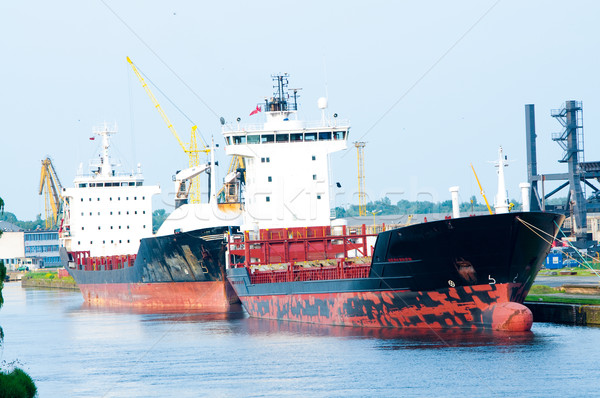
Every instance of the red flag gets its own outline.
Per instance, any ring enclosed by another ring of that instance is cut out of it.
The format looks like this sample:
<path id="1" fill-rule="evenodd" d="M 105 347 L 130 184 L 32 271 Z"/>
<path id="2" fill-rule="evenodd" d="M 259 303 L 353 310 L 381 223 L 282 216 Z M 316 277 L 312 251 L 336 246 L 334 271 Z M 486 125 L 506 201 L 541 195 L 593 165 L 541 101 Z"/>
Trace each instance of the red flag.
<path id="1" fill-rule="evenodd" d="M 261 107 L 258 105 L 257 105 L 255 110 L 254 110 L 250 113 L 250 117 L 251 116 L 259 112 L 261 112 Z"/>
<path id="2" fill-rule="evenodd" d="M 89 139 L 91 140 L 95 140 L 95 137 L 90 137 Z"/>

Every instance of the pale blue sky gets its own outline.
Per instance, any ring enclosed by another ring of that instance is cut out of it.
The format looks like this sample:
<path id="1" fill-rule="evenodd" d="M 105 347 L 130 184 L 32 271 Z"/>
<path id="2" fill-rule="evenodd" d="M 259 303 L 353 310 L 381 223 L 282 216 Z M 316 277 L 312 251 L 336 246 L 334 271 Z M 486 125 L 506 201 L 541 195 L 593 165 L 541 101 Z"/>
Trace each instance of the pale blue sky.
<path id="1" fill-rule="evenodd" d="M 473 163 L 490 199 L 496 192 L 495 170 L 487 161 L 496 159 L 499 144 L 513 161 L 506 172 L 510 197 L 518 197 L 518 184 L 526 179 L 524 103 L 536 104 L 539 171 L 548 173 L 564 170 L 557 162 L 563 152 L 549 137 L 561 128 L 549 113 L 571 99 L 584 101 L 586 161 L 600 159 L 599 23 L 600 3 L 589 1 L 394 1 L 181 2 L 183 1 L 25 1 L 0 3 L 0 40 L 2 55 L 0 102 L 1 117 L 0 193 L 8 210 L 21 219 L 32 219 L 45 208 L 43 198 L 37 194 L 42 159 L 50 154 L 64 186 L 71 186 L 78 166 L 93 156 L 99 141 L 89 141 L 92 127 L 104 121 L 118 122 L 120 134 L 113 139 L 120 159 L 130 169 L 141 163 L 147 184 L 160 184 L 164 193 L 154 207 L 170 209 L 171 175 L 188 161 L 150 102 L 124 58 L 128 55 L 199 127 L 205 138 L 222 142 L 217 114 L 232 122 L 238 116 L 249 122 L 248 113 L 271 92 L 271 73 L 289 72 L 291 87 L 302 87 L 301 116 L 318 120 L 317 99 L 328 91 L 330 110 L 351 121 L 351 141 L 365 140 L 366 189 L 372 200 L 387 195 L 394 201 L 417 198 L 417 192 L 431 192 L 418 199 L 447 200 L 449 186 L 460 185 L 462 201 L 479 192 L 468 163 Z M 334 177 L 348 194 L 356 191 L 356 156 L 354 147 L 332 159 Z M 188 139 L 191 124 L 155 89 L 155 93 L 184 141 Z M 336 199 L 338 205 L 353 201 L 349 197 Z M 190 91 L 169 68 L 195 92 Z"/>

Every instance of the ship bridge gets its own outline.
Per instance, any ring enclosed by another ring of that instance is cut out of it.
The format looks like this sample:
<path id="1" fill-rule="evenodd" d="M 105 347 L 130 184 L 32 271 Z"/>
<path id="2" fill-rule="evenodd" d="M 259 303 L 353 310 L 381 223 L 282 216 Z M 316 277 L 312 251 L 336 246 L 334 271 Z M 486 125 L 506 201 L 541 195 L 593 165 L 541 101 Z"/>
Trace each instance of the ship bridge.
<path id="1" fill-rule="evenodd" d="M 322 120 L 309 122 L 297 119 L 297 88 L 294 92 L 293 102 L 289 101 L 286 76 L 274 76 L 276 90 L 274 96 L 264 101 L 265 123 L 249 124 L 224 125 L 222 131 L 225 141 L 225 151 L 227 155 L 243 157 L 246 168 L 246 179 L 245 205 L 247 217 L 246 227 L 251 230 L 255 228 L 296 227 L 328 225 L 330 221 L 330 189 L 329 154 L 346 149 L 350 126 L 348 121 L 338 119 L 336 114 L 332 117 L 326 117 L 327 100 L 323 98 L 319 99 L 319 107 L 322 112 Z M 262 112 L 261 107 L 257 106 L 255 113 Z"/>

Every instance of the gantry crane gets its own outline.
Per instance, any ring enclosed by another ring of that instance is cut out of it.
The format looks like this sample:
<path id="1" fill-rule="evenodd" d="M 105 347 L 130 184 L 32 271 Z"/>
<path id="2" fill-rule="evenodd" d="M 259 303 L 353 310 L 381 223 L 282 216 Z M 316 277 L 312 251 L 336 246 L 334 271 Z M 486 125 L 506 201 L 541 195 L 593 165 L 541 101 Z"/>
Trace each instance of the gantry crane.
<path id="1" fill-rule="evenodd" d="M 45 223 L 46 229 L 52 229 L 56 227 L 58 223 L 58 218 L 62 208 L 63 198 L 61 194 L 62 190 L 62 186 L 55 169 L 50 158 L 48 157 L 42 161 L 41 176 L 40 180 L 39 191 L 40 195 L 44 194 L 45 198 Z"/>
<path id="2" fill-rule="evenodd" d="M 199 152 L 209 153 L 210 151 L 200 136 L 200 140 L 203 146 L 203 149 L 198 149 L 197 130 L 197 125 L 192 126 L 191 133 L 190 143 L 187 145 L 183 143 L 166 114 L 163 110 L 139 71 L 129 57 L 127 57 L 127 61 L 131 66 L 134 72 L 159 113 L 185 153 L 189 155 L 189 168 L 195 167 L 199 166 Z M 200 203 L 200 187 L 199 176 L 195 176 L 190 183 L 190 203 Z"/>
<path id="3" fill-rule="evenodd" d="M 364 163 L 364 152 L 365 142 L 355 142 L 354 144 L 357 150 L 358 176 L 358 188 L 359 210 L 359 216 L 366 216 L 366 197 L 365 186 Z"/>

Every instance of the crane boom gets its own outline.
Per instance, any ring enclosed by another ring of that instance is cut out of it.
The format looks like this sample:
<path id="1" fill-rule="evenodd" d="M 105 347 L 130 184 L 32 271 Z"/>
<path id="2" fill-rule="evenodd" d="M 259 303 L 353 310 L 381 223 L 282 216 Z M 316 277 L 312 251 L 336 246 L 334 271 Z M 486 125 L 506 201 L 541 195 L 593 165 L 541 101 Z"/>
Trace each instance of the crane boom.
<path id="1" fill-rule="evenodd" d="M 485 194 L 477 175 L 474 168 L 472 164 L 471 163 L 471 167 L 472 169 L 477 182 L 480 189 L 480 192 L 482 196 L 483 197 L 487 207 L 490 214 L 494 214 L 493 213 L 488 202 Z"/>
<path id="2" fill-rule="evenodd" d="M 45 213 L 46 211 L 45 224 L 47 229 L 53 228 L 57 225 L 59 216 L 62 206 L 63 198 L 61 194 L 62 190 L 62 184 L 61 184 L 55 169 L 49 157 L 48 157 L 42 161 L 42 165 L 39 190 L 40 195 L 45 194 Z"/>
<path id="3" fill-rule="evenodd" d="M 162 108 L 143 77 L 137 68 L 129 57 L 126 57 L 127 61 L 132 68 L 150 99 L 173 135 L 183 150 L 188 155 L 189 161 L 188 163 L 190 168 L 197 167 L 199 166 L 199 152 L 209 153 L 210 151 L 200 137 L 203 149 L 198 149 L 197 140 L 197 125 L 192 126 L 191 135 L 189 146 L 186 146 L 180 138 L 170 120 Z M 191 180 L 190 189 L 191 203 L 200 203 L 200 190 L 199 177 L 196 177 Z"/>

